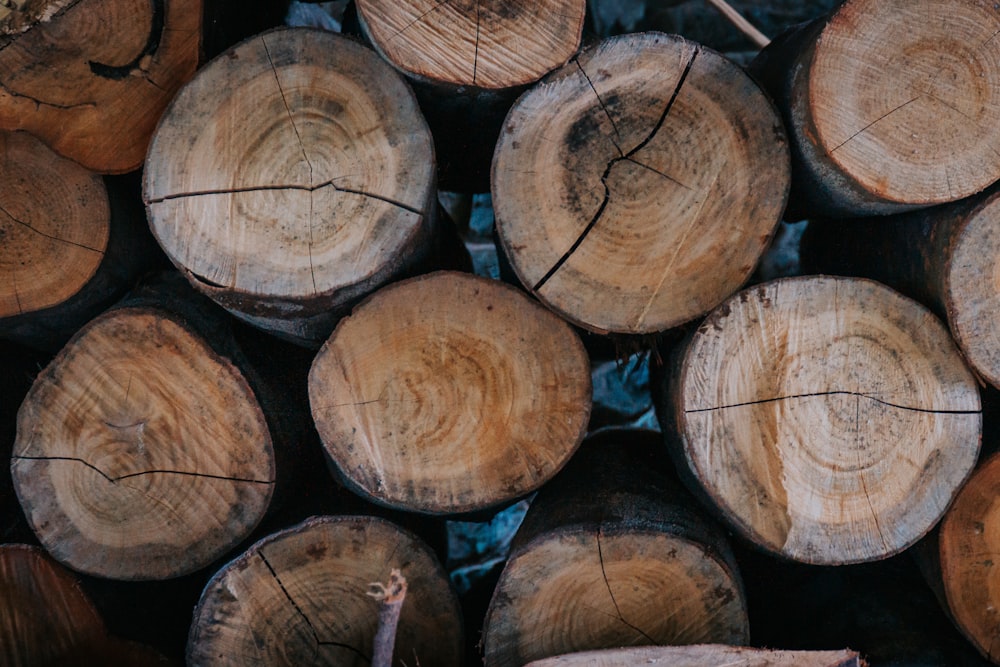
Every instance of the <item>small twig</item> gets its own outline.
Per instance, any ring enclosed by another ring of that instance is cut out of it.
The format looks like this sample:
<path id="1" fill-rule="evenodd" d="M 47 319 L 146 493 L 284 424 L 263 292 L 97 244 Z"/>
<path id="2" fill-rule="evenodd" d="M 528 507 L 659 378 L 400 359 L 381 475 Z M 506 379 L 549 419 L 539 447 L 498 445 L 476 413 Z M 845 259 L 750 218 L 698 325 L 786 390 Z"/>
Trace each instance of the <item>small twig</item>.
<path id="1" fill-rule="evenodd" d="M 750 23 L 730 5 L 724 0 L 707 0 L 709 4 L 716 8 L 728 20 L 757 46 L 760 48 L 766 47 L 770 42 L 769 38 Z"/>
<path id="2" fill-rule="evenodd" d="M 377 582 L 369 584 L 368 595 L 379 601 L 378 616 L 378 626 L 374 642 L 373 656 L 371 663 L 372 667 L 391 667 L 397 627 L 407 588 L 407 582 L 398 569 L 392 569 L 388 585 Z"/>

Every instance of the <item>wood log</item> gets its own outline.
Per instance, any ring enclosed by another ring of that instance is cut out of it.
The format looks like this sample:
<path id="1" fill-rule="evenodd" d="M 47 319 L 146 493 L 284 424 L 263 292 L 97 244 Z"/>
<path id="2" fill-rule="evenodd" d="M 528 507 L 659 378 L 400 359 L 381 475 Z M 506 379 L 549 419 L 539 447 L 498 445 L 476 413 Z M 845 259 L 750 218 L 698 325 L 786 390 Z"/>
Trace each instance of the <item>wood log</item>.
<path id="1" fill-rule="evenodd" d="M 789 181 L 788 148 L 779 116 L 758 86 L 739 68 L 715 52 L 676 36 L 645 32 L 608 39 L 583 52 L 576 60 L 550 75 L 520 99 L 509 114 L 494 156 L 492 188 L 499 242 L 522 284 L 545 304 L 574 323 L 597 333 L 646 334 L 666 330 L 702 315 L 738 289 L 751 274 L 772 235 L 785 204 Z"/>
<path id="2" fill-rule="evenodd" d="M 1000 44 L 994 38 L 1000 13 L 994 3 L 983 0 L 848 0 L 828 16 L 798 27 L 774 40 L 750 67 L 778 103 L 790 133 L 795 177 L 786 219 L 879 215 L 958 200 L 980 191 L 995 180 L 1000 166 L 1000 141 L 993 130 L 1000 118 L 1000 93 L 994 83 L 1000 76 Z"/>
<path id="3" fill-rule="evenodd" d="M 20 409 L 11 468 L 16 493 L 39 540 L 56 559 L 81 572 L 116 579 L 140 580 L 173 578 L 203 568 L 247 538 L 268 507 L 275 479 L 275 456 L 267 421 L 241 369 L 201 334 L 215 326 L 192 310 L 183 316 L 138 301 L 109 311 L 86 326 L 37 378 Z"/>
<path id="4" fill-rule="evenodd" d="M 38 548 L 19 544 L 2 544 L 0 548 L 0 656 L 4 665 L 11 667 L 65 664 L 85 666 L 110 664 L 134 667 L 169 664 L 163 657 L 146 647 L 109 636 L 100 616 L 75 579 Z"/>
<path id="5" fill-rule="evenodd" d="M 720 645 L 700 645 L 679 647 L 648 647 L 613 649 L 564 655 L 532 662 L 524 667 L 628 667 L 635 665 L 661 662 L 676 667 L 716 667 L 720 665 L 727 667 L 862 667 L 866 664 L 856 652 L 848 650 L 836 651 L 782 651 Z"/>
<path id="6" fill-rule="evenodd" d="M 995 664 L 1000 664 L 1000 613 L 997 609 L 1000 604 L 999 573 L 995 562 L 998 540 L 997 528 L 999 515 L 996 500 L 1000 491 L 1000 454 L 994 454 L 977 469 L 959 493 L 944 518 L 933 540 L 927 542 L 930 548 L 936 548 L 934 583 L 943 592 L 946 609 L 958 628 L 983 656 Z"/>
<path id="7" fill-rule="evenodd" d="M 952 335 L 970 366 L 982 379 L 1000 388 L 1000 334 L 995 325 L 995 314 L 1000 311 L 1000 190 L 992 188 L 982 194 L 957 203 L 894 216 L 837 221 L 811 221 L 801 240 L 802 267 L 808 272 L 861 276 L 883 282 L 927 305 L 948 322 Z"/>
<path id="8" fill-rule="evenodd" d="M 980 448 L 981 416 L 978 388 L 944 326 L 926 308 L 878 283 L 860 279 L 805 277 L 779 280 L 746 290 L 719 306 L 676 354 L 657 386 L 656 411 L 665 430 L 678 436 L 672 451 L 688 482 L 744 537 L 780 556 L 814 564 L 844 564 L 884 558 L 910 547 L 938 521 L 973 467 Z"/>
<path id="9" fill-rule="evenodd" d="M 26 132 L 0 132 L 0 153 L 4 159 L 0 181 L 0 337 L 49 352 L 58 351 L 81 326 L 118 300 L 143 273 L 166 263 L 146 224 L 135 176 L 102 178 L 48 149 L 44 144 Z"/>
<path id="10" fill-rule="evenodd" d="M 310 403 L 316 427 L 333 464 L 349 487 L 377 504 L 433 514 L 466 513 L 502 505 L 536 490 L 562 467 L 583 439 L 591 407 L 591 383 L 587 354 L 569 326 L 513 288 L 498 282 L 457 272 L 437 272 L 385 287 L 360 305 L 337 328 L 315 358 L 309 377 Z"/>
<path id="11" fill-rule="evenodd" d="M 249 323 L 316 346 L 329 335 L 338 316 L 368 292 L 427 261 L 434 235 L 436 208 L 431 139 L 412 94 L 401 77 L 369 50 L 341 36 L 311 28 L 274 30 L 248 40 L 208 64 L 175 98 L 154 136 L 146 163 L 144 194 L 152 230 L 169 257 L 198 289 Z"/>
<path id="12" fill-rule="evenodd" d="M 397 630 L 395 655 L 408 664 L 457 665 L 461 662 L 463 634 L 458 600 L 444 571 L 427 546 L 415 536 L 386 521 L 366 516 L 317 517 L 260 541 L 218 573 L 207 585 L 195 612 L 188 646 L 187 665 L 285 664 L 290 665 L 325 664 L 368 666 L 378 618 L 378 603 L 366 594 L 369 584 L 384 579 L 388 568 L 398 567 L 409 584 Z"/>
<path id="13" fill-rule="evenodd" d="M 60 154 L 100 173 L 124 173 L 140 168 L 159 116 L 182 84 L 193 75 L 198 64 L 202 13 L 202 0 L 29 0 L 3 3 L 0 16 L 0 130 L 25 130 L 37 136 Z"/>
<path id="14" fill-rule="evenodd" d="M 669 471 L 669 461 L 655 432 L 612 430 L 590 437 L 561 474 L 539 492 L 512 544 L 511 553 L 491 601 L 483 632 L 484 663 L 487 667 L 517 665 L 569 652 L 638 645 L 718 643 L 747 644 L 748 622 L 742 584 L 722 529 L 698 513 L 695 504 Z"/>

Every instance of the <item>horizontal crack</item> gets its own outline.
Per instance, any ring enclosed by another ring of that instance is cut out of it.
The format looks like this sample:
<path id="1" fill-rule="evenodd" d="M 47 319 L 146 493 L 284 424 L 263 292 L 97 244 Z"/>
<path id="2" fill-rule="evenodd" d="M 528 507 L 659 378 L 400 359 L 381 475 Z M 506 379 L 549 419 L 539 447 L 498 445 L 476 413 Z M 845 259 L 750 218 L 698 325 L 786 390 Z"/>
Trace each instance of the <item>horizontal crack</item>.
<path id="1" fill-rule="evenodd" d="M 829 391 L 785 396 L 745 402 L 722 406 L 684 410 L 685 414 L 709 412 L 789 400 L 817 397 L 834 396 L 855 396 L 867 399 L 877 403 L 901 410 L 934 414 L 981 414 L 982 410 L 940 410 L 920 408 L 901 405 L 882 400 L 865 393 L 846 391 Z"/>
<path id="2" fill-rule="evenodd" d="M 1 205 L 0 211 L 12 221 L 45 238 L 77 247 L 103 255 L 105 252 L 89 246 L 48 234 L 37 229 L 30 224 L 15 217 Z"/>
<path id="3" fill-rule="evenodd" d="M 262 480 L 233 477 L 194 472 L 170 470 L 149 470 L 112 477 L 96 466 L 82 459 L 74 457 L 50 457 L 18 455 L 13 455 L 12 460 L 47 461 L 66 461 L 79 463 L 91 469 L 113 484 L 123 480 L 151 474 L 166 474 L 205 478 L 236 482 L 269 485 L 274 484 L 274 480 Z"/>
<path id="4" fill-rule="evenodd" d="M 36 111 L 42 106 L 48 107 L 61 110 L 71 110 L 79 108 L 94 108 L 98 105 L 94 102 L 85 102 L 70 104 L 63 104 L 45 101 L 30 95 L 14 91 L 5 84 L 0 81 L 0 88 L 9 95 L 15 98 L 26 99 L 34 103 L 36 107 Z"/>

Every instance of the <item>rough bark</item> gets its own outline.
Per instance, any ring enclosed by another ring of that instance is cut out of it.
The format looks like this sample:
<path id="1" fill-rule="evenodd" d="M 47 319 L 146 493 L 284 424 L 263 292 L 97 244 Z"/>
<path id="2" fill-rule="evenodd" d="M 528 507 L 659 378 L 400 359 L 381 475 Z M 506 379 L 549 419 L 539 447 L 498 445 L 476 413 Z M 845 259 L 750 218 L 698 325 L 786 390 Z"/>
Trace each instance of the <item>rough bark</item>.
<path id="1" fill-rule="evenodd" d="M 397 630 L 396 654 L 408 664 L 435 665 L 459 665 L 462 653 L 462 626 L 458 601 L 442 568 L 424 542 L 390 523 L 370 516 L 318 517 L 259 541 L 210 580 L 195 611 L 188 647 L 188 665 L 244 665 L 254 663 L 285 665 L 327 664 L 369 666 L 378 618 L 378 602 L 365 594 L 369 583 L 378 580 L 388 568 L 399 567 L 409 584 Z"/>
<path id="2" fill-rule="evenodd" d="M 1000 190 L 993 189 L 957 203 L 889 217 L 839 221 L 812 221 L 803 235 L 801 249 L 802 267 L 809 272 L 868 277 L 883 282 L 924 303 L 945 319 L 967 362 L 980 377 L 996 387 L 1000 387 L 1000 332 L 995 325 L 995 314 L 1000 311 Z"/>
<path id="3" fill-rule="evenodd" d="M 310 403 L 317 428 L 330 457 L 349 487 L 378 504 L 433 514 L 466 513 L 498 506 L 534 491 L 558 471 L 583 439 L 591 404 L 589 364 L 581 343 L 566 324 L 510 286 L 482 278 L 453 272 L 438 272 L 385 287 L 360 305 L 342 322 L 316 357 L 309 378 Z"/>
<path id="4" fill-rule="evenodd" d="M 768 244 L 784 208 L 789 182 L 787 141 L 778 115 L 759 87 L 743 71 L 718 54 L 679 37 L 646 32 L 604 40 L 549 76 L 518 100 L 507 119 L 494 156 L 492 186 L 499 242 L 522 284 L 549 307 L 576 324 L 597 333 L 650 334 L 674 327 L 704 314 L 738 289 L 749 277 Z"/>
<path id="5" fill-rule="evenodd" d="M 686 647 L 650 647 L 614 649 L 565 655 L 532 662 L 525 667 L 628 667 L 632 665 L 663 662 L 674 667 L 715 667 L 722 665 L 729 667 L 864 667 L 865 663 L 856 652 L 848 650 L 838 651 L 782 651 L 720 645 L 701 645 Z"/>
<path id="6" fill-rule="evenodd" d="M 1000 44 L 994 39 L 1000 12 L 993 2 L 957 0 L 849 0 L 829 15 L 792 29 L 773 41 L 749 67 L 779 104 L 790 134 L 795 175 L 787 220 L 818 216 L 845 217 L 888 214 L 957 200 L 978 192 L 993 182 L 1000 166 L 1000 142 L 994 130 L 1000 115 L 1000 93 L 994 83 L 1000 75 Z"/>
<path id="7" fill-rule="evenodd" d="M 487 667 L 521 664 L 569 652 L 651 644 L 747 643 L 749 630 L 742 584 L 722 529 L 698 513 L 694 502 L 669 472 L 669 461 L 655 432 L 612 430 L 590 437 L 564 471 L 537 495 L 512 545 L 511 554 L 497 585 L 484 626 L 484 657 Z"/>
<path id="8" fill-rule="evenodd" d="M 248 40 L 204 67 L 171 104 L 153 140 L 146 165 L 144 191 L 151 227 L 169 257 L 196 287 L 248 323 L 317 346 L 331 331 L 338 317 L 356 301 L 379 286 L 427 263 L 435 235 L 436 205 L 431 140 L 412 93 L 400 76 L 368 49 L 340 36 L 310 28 L 274 30 Z"/>
<path id="9" fill-rule="evenodd" d="M 657 414 L 666 431 L 678 437 L 671 450 L 688 483 L 744 537 L 781 556 L 815 564 L 843 564 L 884 558 L 910 547 L 937 522 L 974 466 L 980 445 L 982 414 L 977 386 L 943 324 L 919 304 L 871 280 L 815 277 L 779 280 L 749 289 L 721 304 L 676 352 L 658 385 Z"/>
<path id="10" fill-rule="evenodd" d="M 198 64 L 201 33 L 202 0 L 41 0 L 4 6 L 0 20 L 0 130 L 25 130 L 39 137 L 56 152 L 99 173 L 124 173 L 140 168 L 159 116 L 182 84 L 193 75 Z"/>

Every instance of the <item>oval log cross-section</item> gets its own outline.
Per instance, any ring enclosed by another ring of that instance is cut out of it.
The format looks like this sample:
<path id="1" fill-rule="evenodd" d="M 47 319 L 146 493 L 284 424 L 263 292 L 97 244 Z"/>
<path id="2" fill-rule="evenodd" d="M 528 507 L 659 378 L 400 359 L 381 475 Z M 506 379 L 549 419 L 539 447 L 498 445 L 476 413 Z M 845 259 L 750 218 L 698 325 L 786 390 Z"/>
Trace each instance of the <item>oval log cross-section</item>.
<path id="1" fill-rule="evenodd" d="M 461 611 L 447 575 L 427 545 L 413 535 L 384 520 L 365 516 L 314 517 L 299 525 L 261 540 L 223 569 L 208 584 L 196 609 L 189 637 L 187 660 L 188 665 L 335 665 L 347 667 L 369 667 L 378 620 L 378 603 L 366 593 L 372 583 L 387 580 L 391 569 L 399 569 L 408 583 L 395 638 L 396 663 L 457 667 L 462 661 L 463 639 Z"/>
<path id="2" fill-rule="evenodd" d="M 680 463 L 731 524 L 762 547 L 789 558 L 817 564 L 837 564 L 875 560 L 900 552 L 918 540 L 938 521 L 974 465 L 980 446 L 981 418 L 978 386 L 942 323 L 924 307 L 878 283 L 860 279 L 811 277 L 775 281 L 743 292 L 720 305 L 694 335 L 671 376 L 660 418 L 679 432 L 681 445 L 674 450 Z"/>
<path id="3" fill-rule="evenodd" d="M 336 34 L 303 28 L 272 31 L 252 38 L 212 61 L 176 96 L 154 136 L 146 164 L 144 190 L 151 227 L 170 259 L 184 271 L 193 285 L 238 316 L 258 326 L 319 343 L 331 333 L 335 312 L 420 261 L 429 252 L 435 199 L 433 150 L 430 135 L 411 91 L 400 75 L 369 49 Z"/>
<path id="4" fill-rule="evenodd" d="M 316 425 L 328 453 L 351 488 L 381 504 L 430 513 L 460 513 L 483 509 L 523 496 L 539 487 L 562 467 L 584 437 L 591 405 L 589 362 L 581 342 L 568 325 L 515 289 L 498 282 L 455 272 L 438 272 L 392 285 L 376 293 L 340 324 L 315 359 L 309 378 L 310 402 Z"/>
<path id="5" fill-rule="evenodd" d="M 598 333 L 645 334 L 665 330 L 704 314 L 738 289 L 752 273 L 782 214 L 790 182 L 788 148 L 780 118 L 760 88 L 737 66 L 716 53 L 676 36 L 645 32 L 604 40 L 549 76 L 521 97 L 508 116 L 494 156 L 492 186 L 499 240 L 520 281 L 550 307 L 573 322 Z"/>
<path id="6" fill-rule="evenodd" d="M 113 311 L 88 324 L 37 378 L 20 409 L 11 469 L 18 497 L 37 538 L 56 559 L 79 571 L 114 579 L 166 579 L 191 572 L 209 564 L 247 536 L 263 516 L 271 497 L 275 472 L 271 438 L 261 409 L 242 374 L 173 316 L 151 309 L 122 308 Z"/>

